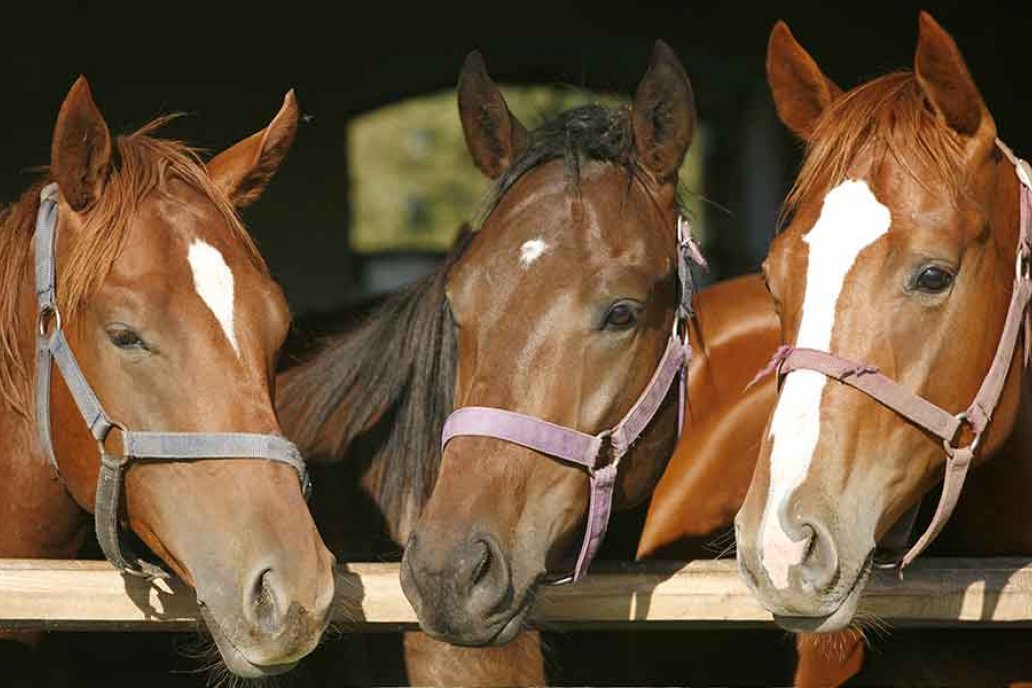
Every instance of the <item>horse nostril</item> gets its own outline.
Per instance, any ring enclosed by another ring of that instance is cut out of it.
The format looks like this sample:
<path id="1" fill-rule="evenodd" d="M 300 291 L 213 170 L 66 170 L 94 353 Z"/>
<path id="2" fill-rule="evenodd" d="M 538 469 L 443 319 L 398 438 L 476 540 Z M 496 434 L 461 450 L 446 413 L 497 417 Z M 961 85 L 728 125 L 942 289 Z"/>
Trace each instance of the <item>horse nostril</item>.
<path id="1" fill-rule="evenodd" d="M 801 563 L 800 570 L 802 582 L 809 588 L 816 591 L 824 591 L 831 587 L 838 580 L 839 568 L 839 562 L 834 540 L 827 528 L 818 522 L 811 522 L 801 526 L 810 534 Z"/>
<path id="2" fill-rule="evenodd" d="M 504 556 L 497 541 L 491 535 L 480 535 L 469 542 L 466 549 L 465 578 L 468 582 L 468 592 L 471 602 L 474 606 L 490 609 L 503 602 L 510 585 L 509 572 Z"/>
<path id="3" fill-rule="evenodd" d="M 283 619 L 276 591 L 277 583 L 274 571 L 270 568 L 266 568 L 259 573 L 254 582 L 251 590 L 250 611 L 257 626 L 264 634 L 275 635 L 282 630 Z"/>
<path id="4" fill-rule="evenodd" d="M 806 542 L 805 547 L 801 561 L 805 563 L 812 557 L 816 544 L 817 539 L 816 532 L 812 526 L 808 524 L 804 524 L 801 529 L 804 533 Z"/>
<path id="5" fill-rule="evenodd" d="M 474 565 L 471 581 L 471 587 L 477 587 L 488 573 L 491 565 L 492 554 L 489 545 L 485 542 L 481 540 L 476 543 L 482 549 L 480 559 Z"/>

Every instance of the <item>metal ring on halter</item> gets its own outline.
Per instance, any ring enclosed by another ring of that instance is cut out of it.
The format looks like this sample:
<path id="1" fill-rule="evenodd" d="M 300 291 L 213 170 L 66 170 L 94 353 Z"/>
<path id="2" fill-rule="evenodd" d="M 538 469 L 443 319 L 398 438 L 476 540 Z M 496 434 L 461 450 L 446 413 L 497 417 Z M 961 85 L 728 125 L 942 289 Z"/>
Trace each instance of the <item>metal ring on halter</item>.
<path id="1" fill-rule="evenodd" d="M 129 431 L 123 424 L 117 421 L 109 419 L 110 426 L 104 434 L 102 438 L 96 439 L 96 441 L 100 454 L 109 456 L 118 460 L 119 464 L 124 466 L 130 462 L 131 457 L 125 453 L 124 440 Z M 113 430 L 118 430 L 121 434 L 123 438 L 123 450 L 118 456 L 106 450 L 106 442 Z"/>
<path id="2" fill-rule="evenodd" d="M 594 464 L 586 467 L 589 477 L 594 478 L 598 469 L 608 467 L 613 461 L 613 453 L 612 434 L 611 430 L 606 430 L 595 436 L 601 441 L 597 452 L 594 458 Z"/>
<path id="3" fill-rule="evenodd" d="M 38 332 L 41 337 L 46 337 L 48 332 L 48 325 L 53 323 L 54 326 L 52 332 L 56 332 L 62 330 L 62 321 L 60 311 L 55 303 L 41 306 L 38 317 Z"/>
<path id="4" fill-rule="evenodd" d="M 943 445 L 945 450 L 948 455 L 952 457 L 955 452 L 963 448 L 963 447 L 954 446 L 949 440 L 943 439 Z M 974 454 L 978 450 L 982 437 L 982 433 L 976 433 L 974 439 L 967 448 Z M 954 415 L 962 426 L 966 424 L 970 426 L 971 422 L 966 411 Z"/>
<path id="5" fill-rule="evenodd" d="M 1018 279 L 1029 278 L 1032 274 L 1032 250 L 1026 245 L 1022 245 L 1017 252 L 1015 267 L 1016 275 Z"/>

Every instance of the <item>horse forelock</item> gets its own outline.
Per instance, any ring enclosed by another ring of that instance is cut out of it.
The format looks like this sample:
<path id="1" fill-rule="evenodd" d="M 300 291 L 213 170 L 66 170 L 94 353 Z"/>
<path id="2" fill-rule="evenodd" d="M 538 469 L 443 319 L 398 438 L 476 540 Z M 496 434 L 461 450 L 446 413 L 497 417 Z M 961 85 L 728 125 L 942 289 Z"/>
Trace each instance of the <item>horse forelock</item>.
<path id="1" fill-rule="evenodd" d="M 173 197 L 171 182 L 178 181 L 210 201 L 252 263 L 264 273 L 268 273 L 264 261 L 228 199 L 209 176 L 196 151 L 182 142 L 157 138 L 151 135 L 174 116 L 165 116 L 152 121 L 134 133 L 116 138 L 112 168 L 100 198 L 83 216 L 80 240 L 75 243 L 66 264 L 58 270 L 58 302 L 66 322 L 71 322 L 104 282 L 125 245 L 131 221 L 146 198 L 155 192 Z M 52 180 L 46 175 L 0 215 L 0 398 L 20 414 L 28 416 L 32 372 L 24 354 L 26 338 L 32 336 L 32 330 L 23 325 L 20 309 L 33 252 L 32 245 L 41 189 Z"/>
<path id="2" fill-rule="evenodd" d="M 967 191 L 962 138 L 932 111 L 920 86 L 911 72 L 901 71 L 883 76 L 856 87 L 836 100 L 822 113 L 809 140 L 802 168 L 783 206 L 782 223 L 807 199 L 823 198 L 825 192 L 848 178 L 850 168 L 858 158 L 869 156 L 876 160 L 889 158 L 926 189 L 944 188 L 955 198 L 962 198 Z"/>

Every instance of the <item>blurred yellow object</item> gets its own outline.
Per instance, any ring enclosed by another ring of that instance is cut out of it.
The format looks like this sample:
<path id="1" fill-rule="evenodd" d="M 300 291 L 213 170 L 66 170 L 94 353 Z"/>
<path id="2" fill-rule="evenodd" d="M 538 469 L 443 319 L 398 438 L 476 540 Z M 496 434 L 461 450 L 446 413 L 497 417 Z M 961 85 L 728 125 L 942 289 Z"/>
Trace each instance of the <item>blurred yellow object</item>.
<path id="1" fill-rule="evenodd" d="M 348 156 L 351 212 L 350 245 L 356 253 L 407 251 L 448 252 L 461 225 L 474 219 L 490 182 L 474 167 L 465 146 L 453 89 L 386 106 L 353 119 L 348 126 Z M 530 128 L 564 110 L 591 102 L 611 107 L 627 104 L 628 100 L 564 86 L 503 87 L 508 107 Z M 681 183 L 687 190 L 701 189 L 703 142 L 697 139 L 681 171 Z M 697 239 L 704 237 L 703 214 L 695 196 L 687 199 Z"/>

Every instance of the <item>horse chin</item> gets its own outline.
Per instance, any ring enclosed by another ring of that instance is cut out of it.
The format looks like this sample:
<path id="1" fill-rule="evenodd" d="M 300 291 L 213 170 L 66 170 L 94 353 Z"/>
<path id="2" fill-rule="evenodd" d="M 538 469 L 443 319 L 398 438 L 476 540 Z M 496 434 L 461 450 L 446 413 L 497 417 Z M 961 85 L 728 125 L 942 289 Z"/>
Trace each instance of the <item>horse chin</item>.
<path id="1" fill-rule="evenodd" d="M 797 633 L 833 633 L 849 628 L 855 617 L 864 587 L 870 572 L 870 558 L 868 563 L 861 569 L 848 593 L 836 609 L 829 614 L 818 616 L 800 616 L 774 615 L 774 619 L 777 624 L 786 630 Z"/>
<path id="2" fill-rule="evenodd" d="M 491 642 L 490 645 L 503 645 L 508 643 L 516 637 L 522 629 L 525 616 L 527 612 L 527 607 L 515 614 L 508 622 L 506 622 Z"/>
<path id="3" fill-rule="evenodd" d="M 421 626 L 421 629 L 433 638 L 454 645 L 468 647 L 485 647 L 505 645 L 513 640 L 523 629 L 527 609 L 523 608 L 507 619 L 503 619 L 492 624 L 478 628 L 475 633 L 440 632 L 434 629 Z"/>
<path id="4" fill-rule="evenodd" d="M 859 594 L 852 593 L 837 610 L 829 615 L 818 617 L 781 616 L 774 615 L 774 619 L 777 624 L 786 630 L 797 633 L 833 633 L 849 627 L 855 615 Z"/>
<path id="5" fill-rule="evenodd" d="M 201 615 L 217 647 L 225 666 L 236 676 L 246 679 L 257 679 L 275 676 L 290 671 L 297 665 L 297 661 L 280 664 L 268 665 L 255 664 L 237 647 L 223 630 L 206 605 L 200 604 Z"/>

